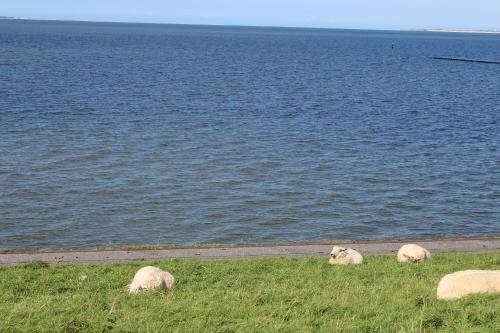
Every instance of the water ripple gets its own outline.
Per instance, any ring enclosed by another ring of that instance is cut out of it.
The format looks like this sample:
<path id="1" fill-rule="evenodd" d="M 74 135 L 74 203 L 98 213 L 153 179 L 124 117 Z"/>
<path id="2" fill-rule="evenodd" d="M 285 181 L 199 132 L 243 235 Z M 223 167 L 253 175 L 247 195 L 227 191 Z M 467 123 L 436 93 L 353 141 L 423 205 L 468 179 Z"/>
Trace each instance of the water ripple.
<path id="1" fill-rule="evenodd" d="M 472 58 L 494 58 L 500 47 L 500 37 L 393 32 L 193 27 L 158 25 L 145 29 L 136 25 L 58 22 L 0 21 L 0 103 L 0 247 L 51 247 L 159 243 L 246 243 L 325 239 L 490 235 L 500 233 L 500 99 L 498 82 L 500 67 L 429 61 L 430 54 L 451 54 Z"/>

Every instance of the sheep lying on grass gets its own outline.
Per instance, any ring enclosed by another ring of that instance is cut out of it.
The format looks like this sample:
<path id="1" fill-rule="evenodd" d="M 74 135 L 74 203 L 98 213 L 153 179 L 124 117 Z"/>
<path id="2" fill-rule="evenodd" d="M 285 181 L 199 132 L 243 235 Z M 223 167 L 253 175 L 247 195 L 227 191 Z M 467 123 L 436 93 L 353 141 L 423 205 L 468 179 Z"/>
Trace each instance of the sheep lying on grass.
<path id="1" fill-rule="evenodd" d="M 415 244 L 407 244 L 402 246 L 399 250 L 397 254 L 397 260 L 400 262 L 415 262 L 427 260 L 431 259 L 431 255 L 429 251 L 422 247 Z"/>
<path id="2" fill-rule="evenodd" d="M 344 248 L 342 247 L 334 246 L 331 252 L 331 257 L 329 261 L 330 264 L 337 265 L 362 264 L 363 260 L 363 256 L 360 253 L 353 249 Z"/>
<path id="3" fill-rule="evenodd" d="M 437 290 L 437 299 L 454 299 L 463 297 L 470 294 L 483 293 L 500 293 L 500 270 L 493 271 L 481 270 L 468 270 L 452 273 L 444 276 L 439 282 Z"/>
<path id="4" fill-rule="evenodd" d="M 175 279 L 169 272 L 163 271 L 161 269 L 151 266 L 147 266 L 140 269 L 136 273 L 132 282 L 128 287 L 130 293 L 137 293 L 143 289 L 155 289 L 153 288 L 170 289 L 175 286 Z"/>

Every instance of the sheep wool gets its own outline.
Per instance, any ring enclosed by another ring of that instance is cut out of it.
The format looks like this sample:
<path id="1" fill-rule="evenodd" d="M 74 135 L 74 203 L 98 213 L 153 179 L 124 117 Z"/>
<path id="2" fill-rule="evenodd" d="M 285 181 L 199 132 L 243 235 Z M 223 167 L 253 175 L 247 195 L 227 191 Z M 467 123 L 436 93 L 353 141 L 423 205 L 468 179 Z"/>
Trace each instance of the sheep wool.
<path id="1" fill-rule="evenodd" d="M 146 289 L 155 289 L 153 288 L 170 289 L 175 286 L 175 279 L 169 272 L 163 271 L 161 269 L 151 266 L 147 266 L 138 270 L 135 275 L 132 282 L 128 287 L 130 293 L 137 293 L 141 290 Z"/>
<path id="2" fill-rule="evenodd" d="M 485 293 L 500 293 L 500 270 L 467 270 L 465 271 L 460 271 L 446 275 L 439 282 L 437 289 L 437 298 L 440 299 L 448 300 L 460 298 L 470 294 Z"/>
<path id="3" fill-rule="evenodd" d="M 343 265 L 358 264 L 362 264 L 363 260 L 363 256 L 360 253 L 353 249 L 344 248 L 342 247 L 334 246 L 330 254 L 329 263 L 333 265 Z"/>
<path id="4" fill-rule="evenodd" d="M 429 251 L 421 246 L 414 244 L 407 244 L 402 246 L 399 250 L 397 254 L 397 260 L 400 262 L 417 262 L 431 259 L 431 255 Z"/>

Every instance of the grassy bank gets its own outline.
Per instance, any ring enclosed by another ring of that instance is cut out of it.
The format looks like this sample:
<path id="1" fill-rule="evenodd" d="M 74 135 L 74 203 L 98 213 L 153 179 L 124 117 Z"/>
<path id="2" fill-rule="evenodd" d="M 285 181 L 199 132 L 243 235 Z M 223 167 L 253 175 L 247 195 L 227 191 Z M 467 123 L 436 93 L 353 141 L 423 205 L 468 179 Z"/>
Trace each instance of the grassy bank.
<path id="1" fill-rule="evenodd" d="M 397 263 L 394 257 L 382 256 L 369 256 L 363 266 L 334 267 L 327 264 L 327 258 L 285 258 L 221 261 L 178 260 L 153 264 L 171 272 L 179 282 L 173 291 L 152 291 L 137 295 L 129 295 L 125 288 L 138 268 L 146 264 L 118 264 L 46 266 L 42 263 L 33 263 L 22 267 L 0 268 L 0 332 L 244 332 L 435 332 L 500 332 L 499 295 L 478 295 L 451 302 L 436 300 L 435 290 L 440 277 L 449 272 L 466 269 L 500 269 L 500 253 L 485 254 L 438 254 L 429 262 L 411 265 Z"/>

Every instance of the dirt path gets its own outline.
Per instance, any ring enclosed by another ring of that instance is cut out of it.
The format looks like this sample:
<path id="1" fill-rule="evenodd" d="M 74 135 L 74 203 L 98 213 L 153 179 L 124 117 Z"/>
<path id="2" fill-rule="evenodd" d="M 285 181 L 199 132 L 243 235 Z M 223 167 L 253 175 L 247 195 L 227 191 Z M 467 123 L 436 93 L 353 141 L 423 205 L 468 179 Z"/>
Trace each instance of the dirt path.
<path id="1" fill-rule="evenodd" d="M 167 260 L 175 258 L 184 259 L 188 258 L 203 259 L 234 259 L 285 256 L 289 257 L 310 256 L 328 256 L 331 249 L 331 244 L 279 244 L 275 245 L 264 245 L 206 248 L 186 248 L 151 250 L 114 250 L 92 251 L 67 251 L 47 253 L 14 253 L 0 254 L 0 266 L 18 265 L 35 260 L 40 260 L 53 263 L 73 263 L 82 264 L 110 262 L 121 262 Z M 476 238 L 416 240 L 410 241 L 417 243 L 433 252 L 500 252 L 500 237 L 493 237 L 489 238 Z M 354 248 L 366 255 L 387 254 L 394 254 L 402 244 L 410 242 L 409 240 L 389 240 L 387 241 L 369 241 L 346 243 L 342 246 Z"/>

